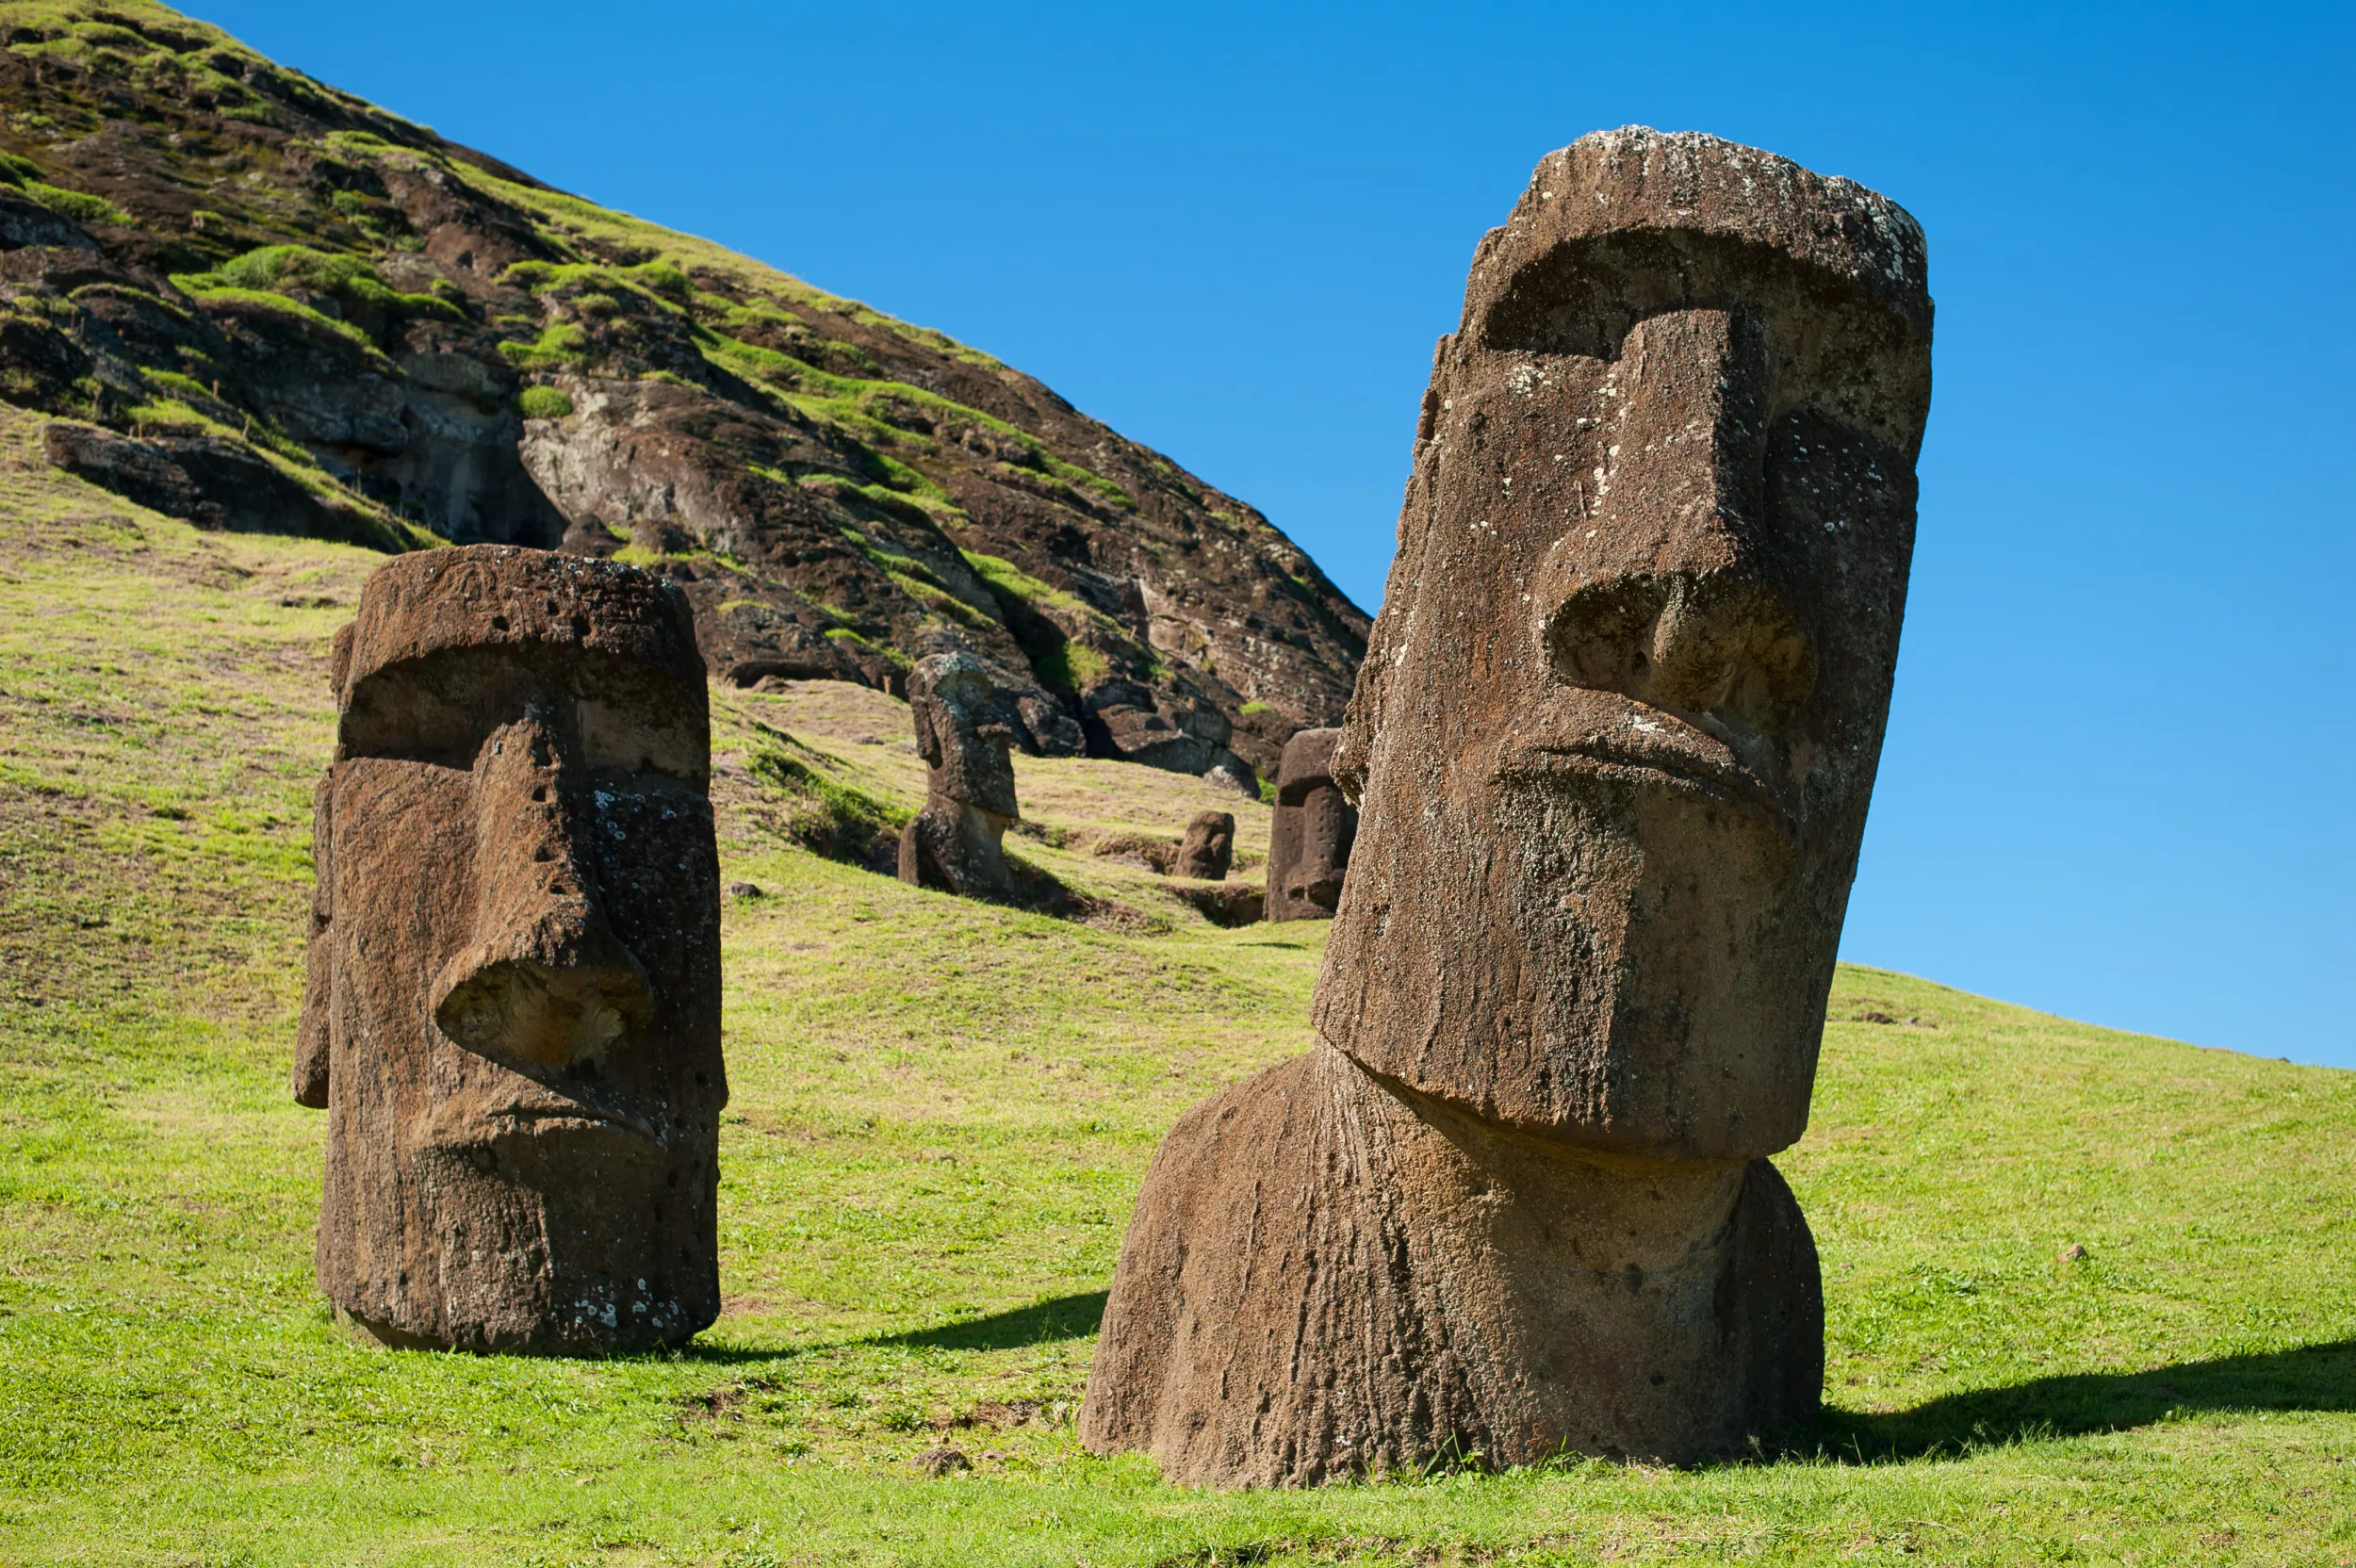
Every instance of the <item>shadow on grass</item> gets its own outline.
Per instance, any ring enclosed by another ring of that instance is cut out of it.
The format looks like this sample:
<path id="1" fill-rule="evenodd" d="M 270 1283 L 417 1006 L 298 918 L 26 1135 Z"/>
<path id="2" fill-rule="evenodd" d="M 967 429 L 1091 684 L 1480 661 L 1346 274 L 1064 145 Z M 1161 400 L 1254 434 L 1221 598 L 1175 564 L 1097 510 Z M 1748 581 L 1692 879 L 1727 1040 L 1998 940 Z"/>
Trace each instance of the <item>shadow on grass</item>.
<path id="1" fill-rule="evenodd" d="M 1826 1409 L 1810 1441 L 1794 1445 L 1785 1452 L 1852 1463 L 1888 1462 L 2055 1438 L 2125 1430 L 2204 1411 L 2356 1412 L 2356 1339 L 2185 1364 L 2132 1373 L 2062 1375 L 2009 1386 L 1950 1395 L 1906 1411 L 1876 1413 Z"/>
<path id="2" fill-rule="evenodd" d="M 970 1350 L 1002 1349 L 1096 1334 L 1109 1296 L 1104 1290 L 1055 1298 L 986 1316 L 877 1338 L 870 1343 Z"/>
<path id="3" fill-rule="evenodd" d="M 916 1330 L 816 1344 L 771 1348 L 695 1344 L 666 1354 L 679 1360 L 728 1364 L 775 1361 L 836 1350 L 893 1347 L 973 1350 L 1003 1349 L 1093 1335 L 1098 1330 L 1109 1293 L 1102 1290 L 1058 1297 L 979 1317 Z"/>

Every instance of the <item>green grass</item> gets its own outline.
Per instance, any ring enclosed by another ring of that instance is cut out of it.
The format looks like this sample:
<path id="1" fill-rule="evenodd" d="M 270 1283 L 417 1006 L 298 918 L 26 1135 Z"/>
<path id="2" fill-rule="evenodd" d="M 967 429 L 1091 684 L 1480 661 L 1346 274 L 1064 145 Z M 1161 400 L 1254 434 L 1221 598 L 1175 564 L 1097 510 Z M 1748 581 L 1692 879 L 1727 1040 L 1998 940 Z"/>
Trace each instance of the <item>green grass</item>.
<path id="1" fill-rule="evenodd" d="M 499 344 L 499 352 L 519 369 L 552 370 L 572 368 L 585 363 L 588 357 L 588 335 L 577 323 L 550 321 L 532 343 L 503 341 Z"/>
<path id="2" fill-rule="evenodd" d="M 80 223 L 101 223 L 133 227 L 133 220 L 108 200 L 95 195 L 72 190 L 29 178 L 22 182 L 21 188 L 30 198 L 52 211 Z"/>
<path id="3" fill-rule="evenodd" d="M 390 370 L 391 365 L 363 330 L 350 322 L 331 318 L 303 302 L 273 291 L 212 282 L 214 274 L 186 274 L 174 278 L 175 285 L 202 303 L 215 305 L 237 304 L 255 308 L 320 332 L 341 336 L 362 349 L 372 366 Z"/>
<path id="4" fill-rule="evenodd" d="M 541 384 L 532 384 L 521 388 L 517 400 L 519 411 L 526 418 L 546 419 L 560 419 L 569 416 L 574 411 L 574 406 L 568 395 L 559 388 Z"/>
<path id="5" fill-rule="evenodd" d="M 299 287 L 397 314 L 432 315 L 450 319 L 462 319 L 455 308 L 432 295 L 401 293 L 387 286 L 370 265 L 355 255 L 328 253 L 299 245 L 282 244 L 259 248 L 229 260 L 210 273 L 173 277 L 174 285 L 189 292 L 221 287 L 281 291 Z"/>
<path id="6" fill-rule="evenodd" d="M 1020 760 L 1024 856 L 1118 909 L 1085 925 L 923 893 L 802 848 L 796 812 L 892 823 L 922 795 L 902 705 L 840 683 L 714 695 L 724 874 L 764 890 L 725 911 L 730 1104 L 723 1129 L 724 1318 L 685 1352 L 596 1363 L 368 1352 L 339 1337 L 309 1279 L 322 1121 L 286 1099 L 307 883 L 309 792 L 333 742 L 324 647 L 379 556 L 309 541 L 201 533 L 46 470 L 24 415 L 0 428 L 0 1563 L 1031 1564 L 1757 1562 L 2350 1562 L 2356 1550 L 2356 1076 L 2098 1030 L 1873 970 L 1840 972 L 1810 1133 L 1783 1160 L 1823 1248 L 1829 1317 L 1828 1417 L 1809 1453 L 1688 1472 L 1593 1463 L 1275 1495 L 1173 1490 L 1143 1461 L 1086 1456 L 1070 1425 L 1122 1225 L 1155 1140 L 1186 1104 L 1302 1047 L 1322 925 L 1215 929 L 1143 873 L 1084 853 L 1091 835 L 1175 832 L 1204 803 L 1236 811 L 1245 846 L 1264 850 L 1268 812 L 1174 776 L 1088 760 Z M 924 1481 L 907 1461 L 942 1440 L 974 1458 L 968 1476 Z"/>

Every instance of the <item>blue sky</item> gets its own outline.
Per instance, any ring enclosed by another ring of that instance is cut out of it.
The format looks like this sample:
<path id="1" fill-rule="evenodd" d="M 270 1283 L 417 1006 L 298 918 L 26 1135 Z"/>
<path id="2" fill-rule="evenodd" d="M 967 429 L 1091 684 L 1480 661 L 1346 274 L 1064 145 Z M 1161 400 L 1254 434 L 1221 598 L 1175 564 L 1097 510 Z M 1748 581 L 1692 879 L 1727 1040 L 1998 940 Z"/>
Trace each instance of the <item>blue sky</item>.
<path id="1" fill-rule="evenodd" d="M 1843 955 L 2084 1019 L 2262 1054 L 2356 1068 L 2356 502 L 2351 502 L 2356 27 L 2348 7 L 1185 7 L 535 4 L 409 0 L 399 11 L 295 0 L 200 0 L 195 10 L 266 52 L 595 199 L 714 239 L 990 351 L 1270 514 L 1370 611 L 1378 604 L 1432 338 L 1453 326 L 1471 247 L 1507 211 L 1538 156 L 1591 129 L 1631 122 L 1718 133 L 1863 182 L 1906 204 L 1928 229 L 1939 324 L 1919 551 L 1891 727 Z"/>

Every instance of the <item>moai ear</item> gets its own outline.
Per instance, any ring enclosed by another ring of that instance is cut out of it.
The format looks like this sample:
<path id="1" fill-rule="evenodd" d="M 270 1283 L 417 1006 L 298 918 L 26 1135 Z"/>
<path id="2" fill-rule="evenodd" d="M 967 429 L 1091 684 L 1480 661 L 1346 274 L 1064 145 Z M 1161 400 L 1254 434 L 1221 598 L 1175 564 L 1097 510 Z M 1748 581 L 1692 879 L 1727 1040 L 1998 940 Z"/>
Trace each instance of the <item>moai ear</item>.
<path id="1" fill-rule="evenodd" d="M 937 700 L 920 700 L 914 709 L 914 724 L 919 757 L 930 767 L 940 767 L 943 760 L 942 743 L 935 728 Z"/>
<path id="2" fill-rule="evenodd" d="M 315 887 L 308 926 L 305 984 L 291 1075 L 291 1092 L 296 1103 L 323 1110 L 328 1102 L 330 1052 L 329 1022 L 335 981 L 334 943 L 332 939 L 333 841 L 332 809 L 335 771 L 332 767 L 315 789 L 314 844 Z M 339 647 L 349 649 L 349 635 L 339 638 Z"/>
<path id="3" fill-rule="evenodd" d="M 341 699 L 349 674 L 357 626 L 357 620 L 343 624 L 334 634 L 331 645 L 331 661 L 330 677 L 332 688 Z"/>

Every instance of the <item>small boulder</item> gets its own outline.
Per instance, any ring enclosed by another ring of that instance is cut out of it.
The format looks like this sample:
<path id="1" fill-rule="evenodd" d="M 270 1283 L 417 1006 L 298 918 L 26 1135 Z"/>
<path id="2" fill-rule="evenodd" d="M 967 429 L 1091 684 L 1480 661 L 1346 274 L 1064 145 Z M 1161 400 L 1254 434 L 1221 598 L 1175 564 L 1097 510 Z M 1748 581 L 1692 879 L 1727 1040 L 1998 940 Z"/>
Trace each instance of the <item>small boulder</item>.
<path id="1" fill-rule="evenodd" d="M 970 1461 L 962 1452 L 952 1446 L 941 1445 L 926 1448 L 914 1457 L 910 1466 L 928 1478 L 938 1479 L 972 1468 Z"/>
<path id="2" fill-rule="evenodd" d="M 1232 757 L 1226 760 L 1213 765 L 1203 776 L 1205 782 L 1215 787 L 1249 799 L 1260 799 L 1257 776 L 1249 764 Z"/>

